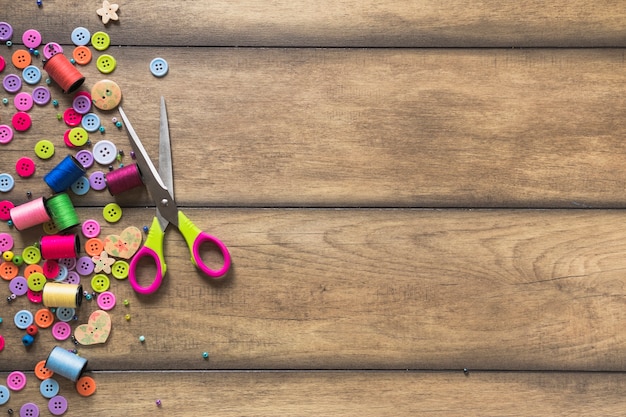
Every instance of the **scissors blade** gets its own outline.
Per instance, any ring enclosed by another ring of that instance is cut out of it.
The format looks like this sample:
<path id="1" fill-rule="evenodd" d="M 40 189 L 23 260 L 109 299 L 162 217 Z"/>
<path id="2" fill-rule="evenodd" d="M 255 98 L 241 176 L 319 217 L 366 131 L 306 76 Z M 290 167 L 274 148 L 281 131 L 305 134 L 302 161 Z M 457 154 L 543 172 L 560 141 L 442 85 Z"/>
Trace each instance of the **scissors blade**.
<path id="1" fill-rule="evenodd" d="M 160 125 L 159 148 L 159 165 L 158 172 L 165 186 L 168 190 L 173 201 L 175 197 L 174 193 L 173 170 L 171 147 L 167 111 L 164 97 L 161 97 L 160 112 Z"/>

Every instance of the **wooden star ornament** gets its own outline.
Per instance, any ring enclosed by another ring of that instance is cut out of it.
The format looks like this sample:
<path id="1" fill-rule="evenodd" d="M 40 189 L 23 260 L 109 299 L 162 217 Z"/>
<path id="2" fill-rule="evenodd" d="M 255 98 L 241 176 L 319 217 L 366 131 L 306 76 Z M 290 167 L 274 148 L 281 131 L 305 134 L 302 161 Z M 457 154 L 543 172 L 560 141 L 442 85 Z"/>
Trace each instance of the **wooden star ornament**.
<path id="1" fill-rule="evenodd" d="M 113 20 L 118 21 L 117 11 L 119 7 L 118 4 L 112 4 L 105 0 L 103 2 L 102 8 L 98 9 L 97 12 L 98 15 L 101 16 L 103 24 L 108 24 L 109 20 Z"/>

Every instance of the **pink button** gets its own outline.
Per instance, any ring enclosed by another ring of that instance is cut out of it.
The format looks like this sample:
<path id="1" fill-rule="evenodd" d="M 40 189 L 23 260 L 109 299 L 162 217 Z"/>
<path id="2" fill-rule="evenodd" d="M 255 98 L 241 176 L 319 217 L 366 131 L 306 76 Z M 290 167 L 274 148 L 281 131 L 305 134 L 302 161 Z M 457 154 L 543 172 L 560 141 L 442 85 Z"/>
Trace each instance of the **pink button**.
<path id="1" fill-rule="evenodd" d="M 78 113 L 72 108 L 68 108 L 63 114 L 63 118 L 65 122 L 68 126 L 73 127 L 80 125 L 82 119 L 82 115 Z"/>
<path id="2" fill-rule="evenodd" d="M 52 334 L 55 339 L 61 341 L 65 340 L 69 338 L 71 334 L 71 326 L 66 322 L 59 321 L 53 325 L 52 330 Z"/>
<path id="3" fill-rule="evenodd" d="M 23 33 L 22 40 L 24 45 L 29 48 L 36 48 L 41 44 L 42 38 L 41 34 L 36 30 L 34 29 L 29 29 Z"/>
<path id="4" fill-rule="evenodd" d="M 2 252 L 7 251 L 12 249 L 14 243 L 13 239 L 11 235 L 7 233 L 0 233 L 0 252 Z"/>
<path id="5" fill-rule="evenodd" d="M 100 293 L 97 298 L 97 303 L 99 307 L 103 310 L 107 311 L 113 309 L 116 303 L 116 298 L 114 294 L 108 291 L 104 292 Z"/>
<path id="6" fill-rule="evenodd" d="M 19 371 L 14 371 L 7 376 L 7 386 L 12 390 L 17 391 L 21 390 L 25 387 L 26 383 L 26 378 L 25 374 Z"/>
<path id="7" fill-rule="evenodd" d="M 21 92 L 16 94 L 14 98 L 14 104 L 17 109 L 21 111 L 29 111 L 33 106 L 33 99 L 30 93 L 26 92 Z"/>
<path id="8" fill-rule="evenodd" d="M 10 219 L 10 211 L 13 207 L 14 209 L 14 204 L 11 202 L 7 200 L 2 200 L 4 201 L 0 201 L 0 220 L 5 221 L 11 220 Z"/>
<path id="9" fill-rule="evenodd" d="M 30 117 L 27 113 L 19 111 L 15 113 L 12 118 L 12 124 L 14 129 L 21 132 L 28 130 L 31 126 L 32 122 Z"/>
<path id="10" fill-rule="evenodd" d="M 0 71 L 1 73 L 4 69 L 6 65 L 5 59 L 1 56 L 0 57 Z"/>
<path id="11" fill-rule="evenodd" d="M 44 46 L 43 51 L 44 58 L 47 60 L 51 58 L 52 56 L 57 54 L 59 53 L 63 53 L 63 49 L 58 43 L 54 42 L 49 42 Z"/>
<path id="12" fill-rule="evenodd" d="M 60 267 L 57 261 L 53 259 L 49 259 L 44 262 L 43 267 L 43 272 L 44 276 L 48 279 L 53 279 L 59 275 Z"/>
<path id="13" fill-rule="evenodd" d="M 8 143 L 12 140 L 13 136 L 13 130 L 7 125 L 0 125 L 0 144 L 6 144 Z"/>
<path id="14" fill-rule="evenodd" d="M 27 292 L 27 297 L 29 301 L 35 304 L 39 304 L 42 303 L 42 291 L 33 291 L 29 289 Z"/>
<path id="15" fill-rule="evenodd" d="M 16 171 L 19 176 L 23 178 L 27 178 L 33 175 L 35 172 L 36 167 L 34 162 L 31 158 L 27 157 L 22 157 L 17 161 L 16 166 Z"/>
<path id="16" fill-rule="evenodd" d="M 0 351 L 2 351 L 4 349 L 5 343 L 4 337 L 1 334 L 0 337 Z"/>
<path id="17" fill-rule="evenodd" d="M 99 224 L 96 220 L 90 219 L 84 222 L 82 226 L 82 231 L 84 236 L 88 238 L 93 238 L 98 236 L 100 232 L 100 226 Z"/>
<path id="18" fill-rule="evenodd" d="M 76 147 L 71 143 L 69 136 L 71 129 L 67 129 L 64 134 L 64 142 L 67 147 L 72 148 Z"/>

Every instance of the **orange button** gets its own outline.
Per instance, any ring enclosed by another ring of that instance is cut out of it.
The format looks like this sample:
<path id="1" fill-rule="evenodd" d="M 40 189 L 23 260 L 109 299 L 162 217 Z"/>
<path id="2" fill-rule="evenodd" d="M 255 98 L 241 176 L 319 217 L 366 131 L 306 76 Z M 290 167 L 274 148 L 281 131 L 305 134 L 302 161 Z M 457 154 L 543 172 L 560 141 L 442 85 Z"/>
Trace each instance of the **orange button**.
<path id="1" fill-rule="evenodd" d="M 43 274 L 43 269 L 40 265 L 36 264 L 31 264 L 26 267 L 24 271 L 24 277 L 27 278 L 33 273 L 37 272 Z"/>
<path id="2" fill-rule="evenodd" d="M 85 244 L 85 252 L 91 256 L 98 256 L 102 253 L 104 249 L 104 245 L 103 241 L 97 238 L 90 238 Z"/>
<path id="3" fill-rule="evenodd" d="M 77 46 L 73 51 L 73 57 L 76 63 L 81 65 L 85 65 L 89 63 L 92 57 L 92 55 L 91 51 L 88 47 L 84 46 Z"/>
<path id="4" fill-rule="evenodd" d="M 76 389 L 79 394 L 86 397 L 92 395 L 96 390 L 96 384 L 94 379 L 88 376 L 83 376 L 77 380 L 76 385 Z"/>
<path id="5" fill-rule="evenodd" d="M 47 360 L 42 360 L 37 363 L 35 367 L 34 372 L 37 378 L 41 380 L 44 380 L 53 376 L 54 372 L 51 370 L 45 367 L 46 361 Z"/>
<path id="6" fill-rule="evenodd" d="M 27 67 L 27 66 L 31 64 L 31 54 L 27 51 L 22 49 L 18 49 L 13 53 L 12 58 L 12 62 L 15 67 L 19 69 L 23 69 Z"/>
<path id="7" fill-rule="evenodd" d="M 1 277 L 5 280 L 10 280 L 16 277 L 19 271 L 19 268 L 12 262 L 6 262 L 6 261 L 1 264 L 0 265 L 0 277 Z"/>
<path id="8" fill-rule="evenodd" d="M 35 313 L 34 320 L 37 325 L 41 328 L 48 328 L 53 324 L 54 320 L 54 314 L 50 310 L 46 308 L 42 308 Z"/>

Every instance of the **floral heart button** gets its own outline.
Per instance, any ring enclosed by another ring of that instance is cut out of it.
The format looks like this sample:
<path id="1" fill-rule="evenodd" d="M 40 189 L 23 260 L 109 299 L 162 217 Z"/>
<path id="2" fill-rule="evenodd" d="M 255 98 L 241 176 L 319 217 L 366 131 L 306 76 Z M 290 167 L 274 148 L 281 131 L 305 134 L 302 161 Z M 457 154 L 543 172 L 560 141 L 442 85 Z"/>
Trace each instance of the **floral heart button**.
<path id="1" fill-rule="evenodd" d="M 121 235 L 109 235 L 104 240 L 104 250 L 111 256 L 125 259 L 129 259 L 136 253 L 140 246 L 142 241 L 142 233 L 137 227 L 131 226 L 122 231 Z"/>
<path id="2" fill-rule="evenodd" d="M 87 324 L 80 325 L 75 329 L 74 334 L 76 341 L 83 345 L 88 345 L 105 343 L 109 336 L 111 331 L 111 320 L 109 314 L 102 310 L 95 310 L 90 316 Z"/>

